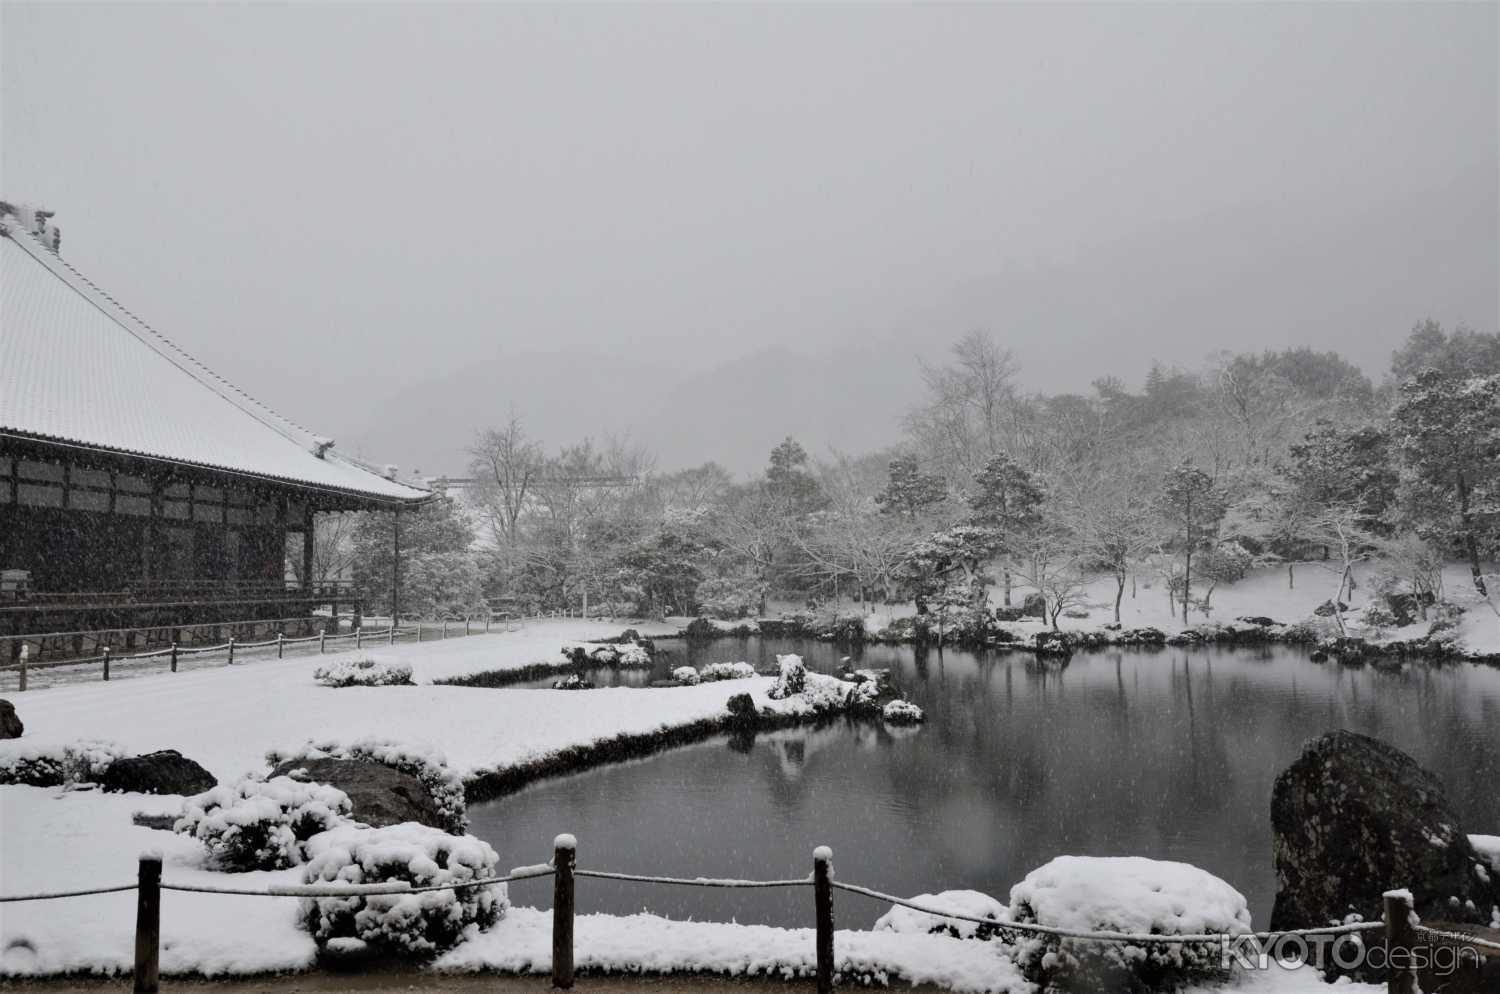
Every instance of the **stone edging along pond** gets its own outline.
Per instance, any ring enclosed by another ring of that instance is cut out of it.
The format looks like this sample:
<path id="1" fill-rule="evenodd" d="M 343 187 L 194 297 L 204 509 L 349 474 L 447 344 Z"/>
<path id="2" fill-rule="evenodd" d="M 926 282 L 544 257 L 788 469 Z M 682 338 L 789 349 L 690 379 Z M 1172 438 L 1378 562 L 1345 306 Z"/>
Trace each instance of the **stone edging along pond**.
<path id="1" fill-rule="evenodd" d="M 1404 641 L 1376 642 L 1352 636 L 1324 637 L 1307 623 L 1282 624 L 1266 617 L 1244 617 L 1229 623 L 1205 623 L 1169 634 L 1153 627 L 1127 628 L 1111 624 L 1089 629 L 1046 630 L 1034 633 L 1014 630 L 1003 622 L 991 622 L 983 632 L 963 631 L 949 633 L 942 642 L 957 648 L 1028 652 L 1041 656 L 1067 656 L 1078 650 L 1117 647 L 1297 645 L 1311 649 L 1312 662 L 1334 661 L 1348 666 L 1392 660 L 1422 659 L 1437 662 L 1471 662 L 1500 666 L 1500 653 L 1469 653 L 1441 638 L 1429 636 Z M 678 638 L 700 641 L 757 636 L 798 638 L 842 644 L 935 645 L 939 643 L 930 631 L 923 633 L 910 623 L 874 634 L 864 632 L 858 618 L 841 618 L 832 626 L 802 615 L 743 623 L 727 628 L 700 617 L 676 634 Z"/>

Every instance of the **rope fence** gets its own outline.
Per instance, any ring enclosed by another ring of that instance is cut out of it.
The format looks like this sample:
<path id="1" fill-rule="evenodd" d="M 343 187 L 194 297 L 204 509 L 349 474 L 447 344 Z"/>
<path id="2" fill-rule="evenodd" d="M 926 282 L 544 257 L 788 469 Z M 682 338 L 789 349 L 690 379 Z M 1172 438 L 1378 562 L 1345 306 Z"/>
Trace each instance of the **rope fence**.
<path id="1" fill-rule="evenodd" d="M 988 926 L 1000 933 L 1018 933 L 1084 941 L 1126 943 L 1134 945 L 1221 943 L 1251 939 L 1263 941 L 1292 937 L 1342 936 L 1382 930 L 1387 952 L 1388 994 L 1416 994 L 1415 949 L 1421 936 L 1475 949 L 1477 964 L 1480 948 L 1500 952 L 1500 943 L 1465 933 L 1430 928 L 1415 921 L 1411 892 L 1397 889 L 1384 894 L 1384 920 L 1312 928 L 1244 933 L 1166 934 L 1074 929 L 976 916 L 916 902 L 869 888 L 833 880 L 832 850 L 820 846 L 813 852 L 813 872 L 805 878 L 762 880 L 696 877 L 688 878 L 576 869 L 576 840 L 570 834 L 556 837 L 550 863 L 515 867 L 507 875 L 419 887 L 403 880 L 371 884 L 321 883 L 242 888 L 161 881 L 162 857 L 152 853 L 140 856 L 137 882 L 89 889 L 0 896 L 0 903 L 50 900 L 137 891 L 135 990 L 139 994 L 157 994 L 160 939 L 160 895 L 162 891 L 258 897 L 341 898 L 455 891 L 548 877 L 554 878 L 552 980 L 554 988 L 567 989 L 573 985 L 573 938 L 576 877 L 659 885 L 743 889 L 812 887 L 814 894 L 817 989 L 822 994 L 830 994 L 834 987 L 833 890 L 838 890 L 945 919 Z"/>

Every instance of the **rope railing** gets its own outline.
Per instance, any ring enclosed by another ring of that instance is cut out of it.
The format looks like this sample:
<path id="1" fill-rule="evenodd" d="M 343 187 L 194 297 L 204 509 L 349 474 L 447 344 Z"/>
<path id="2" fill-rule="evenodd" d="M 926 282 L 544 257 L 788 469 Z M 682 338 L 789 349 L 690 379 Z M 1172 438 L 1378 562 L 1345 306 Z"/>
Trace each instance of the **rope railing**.
<path id="1" fill-rule="evenodd" d="M 1408 962 L 1420 936 L 1475 949 L 1477 964 L 1480 950 L 1500 951 L 1500 943 L 1465 933 L 1431 928 L 1415 921 L 1411 894 L 1403 889 L 1385 893 L 1383 919 L 1310 928 L 1236 933 L 1168 934 L 1076 929 L 984 917 L 938 907 L 833 879 L 831 849 L 816 848 L 812 875 L 800 878 L 763 880 L 699 877 L 689 878 L 581 869 L 576 868 L 576 840 L 566 834 L 555 839 L 552 862 L 514 868 L 506 875 L 418 886 L 403 880 L 367 884 L 324 882 L 245 888 L 161 881 L 161 857 L 152 853 L 141 857 L 137 883 L 76 890 L 0 896 L 0 903 L 48 900 L 137 891 L 136 986 L 146 994 L 155 994 L 160 940 L 160 891 L 259 897 L 337 898 L 415 894 L 438 891 L 455 891 L 548 877 L 553 878 L 553 987 L 567 989 L 573 982 L 574 878 L 579 877 L 660 885 L 747 889 L 812 887 L 814 891 L 817 988 L 821 994 L 832 992 L 834 972 L 832 894 L 837 889 L 940 918 L 987 926 L 1000 934 L 1019 933 L 1062 939 L 1142 945 L 1222 943 L 1249 940 L 1269 941 L 1290 937 L 1343 936 L 1383 930 L 1388 958 L 1388 994 L 1411 994 L 1415 989 L 1415 972 L 1395 964 Z"/>

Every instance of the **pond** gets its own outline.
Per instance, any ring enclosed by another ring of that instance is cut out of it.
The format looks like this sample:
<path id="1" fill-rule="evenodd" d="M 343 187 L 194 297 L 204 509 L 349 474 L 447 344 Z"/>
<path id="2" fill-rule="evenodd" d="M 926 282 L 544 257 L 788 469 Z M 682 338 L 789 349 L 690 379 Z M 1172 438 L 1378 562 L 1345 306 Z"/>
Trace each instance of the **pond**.
<path id="1" fill-rule="evenodd" d="M 1441 776 L 1468 832 L 1500 834 L 1500 669 L 1469 664 L 1410 665 L 1398 671 L 1314 664 L 1296 647 L 1107 650 L 1076 654 L 1068 665 L 1040 664 L 1030 655 L 874 646 L 854 655 L 857 666 L 890 668 L 895 681 L 928 715 L 918 731 L 854 721 L 761 734 L 752 743 L 720 737 L 638 760 L 548 781 L 471 808 L 472 831 L 495 845 L 505 866 L 541 861 L 559 831 L 579 837 L 579 866 L 658 875 L 775 878 L 806 875 L 815 845 L 830 845 L 840 879 L 900 895 L 974 888 L 1006 901 L 1011 885 L 1056 855 L 1136 855 L 1189 862 L 1222 877 L 1247 896 L 1258 927 L 1267 924 L 1275 891 L 1269 807 L 1273 779 L 1314 735 L 1341 727 L 1387 739 Z M 803 890 L 712 890 L 580 879 L 579 913 L 649 911 L 671 917 L 807 926 L 811 924 L 811 893 Z M 742 660 L 774 668 L 776 653 L 797 652 L 815 669 L 832 673 L 849 650 L 818 642 L 755 638 L 698 643 L 663 641 L 659 672 L 592 672 L 595 683 L 642 685 L 677 665 Z M 837 901 L 839 927 L 867 928 L 886 907 L 843 893 Z M 550 881 L 512 884 L 513 902 L 549 907 Z"/>

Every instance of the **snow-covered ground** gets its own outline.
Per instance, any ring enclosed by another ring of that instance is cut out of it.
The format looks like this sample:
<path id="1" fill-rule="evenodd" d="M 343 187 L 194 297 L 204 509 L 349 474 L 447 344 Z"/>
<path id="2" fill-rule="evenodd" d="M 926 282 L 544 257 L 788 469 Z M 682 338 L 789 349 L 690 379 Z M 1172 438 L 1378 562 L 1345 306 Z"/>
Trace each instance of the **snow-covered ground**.
<path id="1" fill-rule="evenodd" d="M 52 788 L 0 786 L 0 828 L 5 844 L 0 886 L 6 894 L 132 883 L 139 853 L 157 849 L 164 857 L 163 879 L 169 882 L 255 888 L 300 882 L 301 869 L 228 875 L 205 870 L 205 849 L 193 838 L 131 825 L 133 813 L 168 814 L 179 811 L 181 798 Z M 648 914 L 621 917 L 581 914 L 575 921 L 575 963 L 579 969 L 655 973 L 701 972 L 776 978 L 811 975 L 815 964 L 813 930 L 724 923 L 674 921 Z M 308 969 L 316 959 L 316 946 L 296 920 L 298 902 L 291 898 L 226 896 L 166 891 L 162 900 L 162 972 L 218 976 Z M 133 956 L 134 893 L 127 892 L 62 900 L 0 906 L 0 976 L 40 975 L 66 972 L 129 973 Z M 837 967 L 846 974 L 930 984 L 961 992 L 1034 993 L 998 944 L 933 935 L 868 930 L 877 912 L 841 910 L 839 921 L 856 927 L 835 933 Z M 550 967 L 551 913 L 517 906 L 493 928 L 467 940 L 435 962 L 437 970 L 545 973 Z M 1232 991 L 1248 994 L 1308 994 L 1327 989 L 1312 971 L 1275 969 L 1238 976 L 1228 987 L 1193 988 L 1191 994 Z M 502 853 L 516 864 L 543 861 L 549 852 Z M 1335 987 L 1340 994 L 1373 994 L 1382 988 L 1368 984 Z"/>

